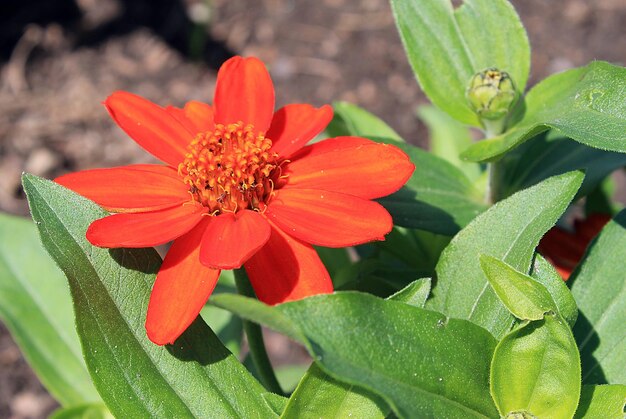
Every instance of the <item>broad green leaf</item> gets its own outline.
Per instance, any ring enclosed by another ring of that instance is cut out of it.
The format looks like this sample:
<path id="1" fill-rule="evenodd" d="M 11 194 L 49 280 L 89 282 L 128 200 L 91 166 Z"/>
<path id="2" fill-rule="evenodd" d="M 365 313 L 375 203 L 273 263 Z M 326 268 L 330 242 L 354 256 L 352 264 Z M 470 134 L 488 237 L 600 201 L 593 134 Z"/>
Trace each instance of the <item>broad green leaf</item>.
<path id="1" fill-rule="evenodd" d="M 543 285 L 547 289 L 556 305 L 559 313 L 567 322 L 571 329 L 573 328 L 578 316 L 578 309 L 572 293 L 554 267 L 540 255 L 536 254 L 532 268 L 531 276 L 535 280 Z"/>
<path id="2" fill-rule="evenodd" d="M 555 224 L 574 196 L 583 179 L 583 174 L 579 172 L 571 172 L 566 174 L 550 178 L 540 184 L 519 192 L 508 198 L 499 202 L 478 217 L 455 237 L 444 251 L 437 266 L 437 281 L 432 293 L 432 298 L 427 301 L 426 308 L 441 312 L 453 318 L 467 319 L 485 328 L 498 338 L 503 336 L 511 326 L 513 318 L 492 290 L 479 264 L 479 254 L 485 254 L 499 258 L 521 272 L 529 272 L 535 248 L 545 232 Z"/>
<path id="3" fill-rule="evenodd" d="M 287 335 L 304 344 L 321 368 L 335 378 L 380 394 L 399 417 L 480 417 L 497 415 L 489 396 L 488 383 L 489 362 L 496 342 L 489 333 L 467 321 L 447 318 L 437 313 L 389 300 L 385 301 L 367 294 L 350 292 L 312 297 L 271 307 L 251 299 L 235 295 L 218 295 L 209 299 L 212 304 L 232 311 L 248 319 L 265 325 Z"/>
<path id="4" fill-rule="evenodd" d="M 435 266 L 443 250 L 452 239 L 448 236 L 440 235 L 421 230 L 409 229 L 395 226 L 392 230 L 385 238 L 385 240 L 373 243 L 372 245 L 384 251 L 375 255 L 375 257 L 384 258 L 387 254 L 410 267 L 413 268 L 423 276 L 431 276 L 434 272 Z"/>
<path id="5" fill-rule="evenodd" d="M 577 195 L 578 196 L 585 196 L 598 186 L 603 179 L 616 169 L 626 165 L 626 153 L 618 153 L 605 151 L 589 147 L 580 143 L 563 137 L 554 131 L 550 131 L 547 135 L 541 135 L 506 154 L 498 164 L 503 167 L 504 178 L 500 182 L 502 189 L 500 193 L 501 197 L 506 197 L 518 191 L 536 184 L 549 177 L 575 170 L 585 170 L 585 179 Z"/>
<path id="6" fill-rule="evenodd" d="M 491 367 L 491 385 L 492 395 L 502 417 L 512 412 L 526 412 L 537 418 L 571 418 L 576 410 L 579 399 L 581 386 L 580 379 L 580 360 L 573 335 L 564 320 L 557 314 L 546 314 L 544 319 L 531 322 L 507 334 L 499 343 L 495 351 Z"/>
<path id="7" fill-rule="evenodd" d="M 290 398 L 281 417 L 287 419 L 291 418 L 296 419 L 336 418 L 351 417 L 366 419 L 384 418 L 390 410 L 385 403 L 376 395 L 359 387 L 336 380 L 321 370 L 317 365 L 313 363 Z"/>
<path id="8" fill-rule="evenodd" d="M 336 380 L 329 375 L 320 370 L 314 362 L 309 369 L 290 398 L 287 408 L 282 417 L 289 418 L 347 417 L 368 418 L 384 418 L 389 412 L 389 407 L 376 395 L 356 386 Z M 393 300 L 418 307 L 422 307 L 430 290 L 430 278 L 423 278 L 414 282 L 389 298 Z"/>
<path id="9" fill-rule="evenodd" d="M 333 102 L 334 114 L 334 118 L 326 129 L 327 134 L 332 137 L 348 135 L 358 136 L 373 139 L 380 139 L 384 138 L 400 142 L 404 142 L 397 132 L 387 125 L 384 121 L 367 111 L 353 104 L 346 102 Z"/>
<path id="10" fill-rule="evenodd" d="M 471 77 L 476 73 L 490 67 L 495 67 L 510 74 L 519 90 L 523 91 L 527 80 L 530 63 L 530 49 L 525 31 L 515 11 L 507 0 L 465 0 L 463 5 L 454 10 L 450 0 L 429 0 L 423 1 L 401 0 L 391 0 L 395 20 L 410 63 L 422 89 L 434 104 L 459 121 L 472 125 L 479 126 L 478 118 L 469 107 L 465 98 L 465 92 Z"/>
<path id="11" fill-rule="evenodd" d="M 420 106 L 418 109 L 418 115 L 423 122 L 427 125 L 430 135 L 430 150 L 432 154 L 446 160 L 461 170 L 466 176 L 472 182 L 478 179 L 482 172 L 480 165 L 472 162 L 467 162 L 460 159 L 461 152 L 468 148 L 473 142 L 470 129 L 457 121 L 441 110 L 433 106 Z"/>
<path id="12" fill-rule="evenodd" d="M 626 385 L 583 385 L 580 400 L 578 408 L 574 417 L 576 419 L 624 419 L 624 410 L 626 403 Z"/>
<path id="13" fill-rule="evenodd" d="M 24 175 L 23 184 L 44 245 L 67 276 L 76 313 L 77 329 L 83 348 L 85 359 L 95 385 L 111 412 L 118 417 L 273 417 L 273 413 L 261 395 L 265 391 L 262 387 L 224 346 L 199 317 L 173 345 L 161 348 L 147 340 L 144 324 L 147 304 L 155 273 L 162 262 L 153 249 L 101 249 L 91 246 L 84 236 L 89 223 L 107 214 L 93 203 L 54 183 L 31 175 Z"/>
<path id="14" fill-rule="evenodd" d="M 573 282 L 572 291 L 580 312 L 574 331 L 581 355 L 583 368 L 583 382 L 589 384 L 618 384 L 626 383 L 626 306 L 626 271 L 623 264 L 626 259 L 626 210 L 621 212 L 610 222 L 605 227 L 589 248 L 578 269 L 569 280 Z"/>
<path id="15" fill-rule="evenodd" d="M 74 317 L 69 290 L 64 276 L 42 247 L 35 227 L 31 221 L 16 217 L 0 214 L 0 318 L 5 323 L 25 357 L 42 382 L 54 397 L 64 406 L 100 400 L 97 392 L 92 383 L 83 360 L 81 348 L 75 329 Z"/>
<path id="16" fill-rule="evenodd" d="M 556 305 L 547 289 L 541 284 L 529 276 L 517 271 L 509 265 L 493 257 L 486 255 L 480 255 L 480 265 L 488 280 L 491 286 L 500 300 L 515 317 L 521 320 L 539 320 L 543 318 L 545 313 L 549 311 L 557 311 Z"/>
<path id="17" fill-rule="evenodd" d="M 471 161 L 486 161 L 496 159 L 521 143 L 550 128 L 556 129 L 562 134 L 590 147 L 617 152 L 626 152 L 626 75 L 626 68 L 599 61 L 595 61 L 585 66 L 548 77 L 530 90 L 525 100 L 526 108 L 512 118 L 521 119 L 515 126 L 499 136 L 476 143 L 465 151 L 461 157 Z"/>
<path id="18" fill-rule="evenodd" d="M 89 404 L 82 404 L 59 409 L 58 409 L 52 413 L 49 419 L 114 419 L 114 417 L 103 403 L 91 403 Z"/>
<path id="19" fill-rule="evenodd" d="M 391 213 L 395 224 L 405 227 L 423 230 L 443 235 L 454 235 L 487 207 L 482 202 L 482 196 L 459 169 L 446 161 L 414 146 L 399 143 L 395 145 L 408 154 L 416 169 L 404 187 L 392 195 L 379 199 L 380 203 Z"/>

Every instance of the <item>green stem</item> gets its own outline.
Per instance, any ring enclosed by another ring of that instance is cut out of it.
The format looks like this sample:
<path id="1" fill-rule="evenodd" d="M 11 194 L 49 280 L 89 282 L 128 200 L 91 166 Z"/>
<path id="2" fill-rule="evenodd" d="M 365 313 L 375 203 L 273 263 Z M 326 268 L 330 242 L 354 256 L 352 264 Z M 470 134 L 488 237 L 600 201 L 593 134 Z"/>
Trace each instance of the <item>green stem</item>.
<path id="1" fill-rule="evenodd" d="M 502 179 L 501 166 L 497 161 L 488 163 L 487 167 L 488 173 L 488 181 L 485 200 L 488 204 L 493 205 L 500 199 L 500 191 Z M 484 119 L 481 121 L 485 129 L 485 138 L 487 139 L 495 137 L 502 133 L 506 125 L 506 117 L 499 120 L 490 120 Z"/>
<path id="2" fill-rule="evenodd" d="M 500 198 L 501 179 L 500 166 L 498 162 L 492 162 L 487 164 L 488 176 L 488 181 L 485 200 L 490 205 L 496 204 Z"/>
<path id="3" fill-rule="evenodd" d="M 260 380 L 267 390 L 280 395 L 285 395 L 279 384 L 268 356 L 265 346 L 261 327 L 257 324 L 247 320 L 243 320 L 243 327 L 247 338 L 250 355 L 259 375 Z M 237 289 L 240 295 L 248 297 L 257 298 L 247 276 L 246 271 L 242 268 L 234 270 L 234 276 Z"/>

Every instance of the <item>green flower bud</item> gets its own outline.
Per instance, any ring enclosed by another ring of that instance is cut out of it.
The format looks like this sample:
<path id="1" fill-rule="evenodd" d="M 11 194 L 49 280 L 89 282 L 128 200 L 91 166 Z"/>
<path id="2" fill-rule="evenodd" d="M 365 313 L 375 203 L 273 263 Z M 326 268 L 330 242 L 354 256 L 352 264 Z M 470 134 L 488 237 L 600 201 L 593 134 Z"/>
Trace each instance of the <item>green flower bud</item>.
<path id="1" fill-rule="evenodd" d="M 503 118 L 507 115 L 517 99 L 518 95 L 514 84 L 508 73 L 499 70 L 495 68 L 490 68 L 474 75 L 469 84 L 466 94 L 469 103 L 473 110 L 478 114 L 481 119 L 492 120 L 498 120 Z"/>
<path id="2" fill-rule="evenodd" d="M 525 411 L 519 411 L 517 412 L 511 412 L 507 414 L 506 419 L 537 419 L 537 417 Z"/>

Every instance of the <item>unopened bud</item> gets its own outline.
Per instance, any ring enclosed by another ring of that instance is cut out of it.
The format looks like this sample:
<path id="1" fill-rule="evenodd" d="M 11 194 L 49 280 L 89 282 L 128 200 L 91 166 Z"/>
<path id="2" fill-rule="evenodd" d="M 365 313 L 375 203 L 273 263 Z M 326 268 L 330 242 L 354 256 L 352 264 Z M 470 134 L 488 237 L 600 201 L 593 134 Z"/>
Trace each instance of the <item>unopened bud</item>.
<path id="1" fill-rule="evenodd" d="M 514 84 L 508 73 L 499 70 L 495 68 L 490 68 L 474 75 L 471 80 L 467 89 L 466 96 L 472 109 L 476 112 L 481 119 L 492 120 L 496 120 L 504 118 L 508 113 L 517 100 L 517 92 Z"/>

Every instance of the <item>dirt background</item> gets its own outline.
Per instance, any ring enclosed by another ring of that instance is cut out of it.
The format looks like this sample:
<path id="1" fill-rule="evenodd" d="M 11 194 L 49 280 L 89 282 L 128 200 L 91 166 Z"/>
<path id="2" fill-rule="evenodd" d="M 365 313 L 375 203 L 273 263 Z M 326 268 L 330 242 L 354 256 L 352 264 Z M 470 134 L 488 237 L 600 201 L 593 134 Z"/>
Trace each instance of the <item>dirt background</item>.
<path id="1" fill-rule="evenodd" d="M 131 141 L 111 122 L 100 102 L 117 89 L 135 92 L 161 104 L 181 105 L 192 99 L 211 103 L 217 67 L 232 54 L 259 56 L 270 67 L 277 93 L 277 106 L 302 101 L 318 105 L 342 99 L 357 103 L 383 118 L 409 141 L 426 147 L 426 130 L 414 116 L 417 105 L 428 103 L 414 80 L 395 28 L 389 6 L 386 0 L 251 0 L 180 1 L 176 0 L 9 0 L 0 6 L 0 211 L 23 215 L 29 214 L 18 179 L 24 170 L 40 176 L 53 177 L 69 171 L 151 161 L 150 157 Z M 626 6 L 623 0 L 559 0 L 514 0 L 514 4 L 527 28 L 533 49 L 530 85 L 554 72 L 582 65 L 595 58 L 624 65 L 626 58 Z M 43 418 L 57 406 L 27 365 L 5 328 L 0 324 L 0 418 Z M 275 338 L 271 343 L 275 359 L 295 356 Z"/>

